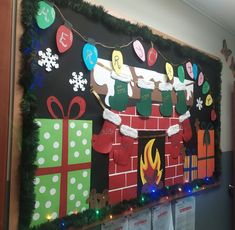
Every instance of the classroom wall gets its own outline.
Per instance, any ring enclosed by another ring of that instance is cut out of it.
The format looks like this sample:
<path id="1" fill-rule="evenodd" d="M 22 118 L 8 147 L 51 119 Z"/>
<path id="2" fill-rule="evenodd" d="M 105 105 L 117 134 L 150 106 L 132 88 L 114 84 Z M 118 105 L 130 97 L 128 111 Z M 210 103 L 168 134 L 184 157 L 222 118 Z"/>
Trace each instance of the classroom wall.
<path id="1" fill-rule="evenodd" d="M 196 230 L 201 230 L 208 229 L 219 230 L 223 229 L 227 230 L 232 229 L 232 200 L 228 193 L 228 184 L 232 182 L 232 140 L 232 110 L 231 106 L 232 104 L 231 97 L 234 79 L 229 68 L 230 60 L 227 64 L 224 58 L 220 51 L 222 47 L 222 41 L 226 38 L 228 46 L 232 51 L 233 56 L 235 57 L 235 36 L 232 36 L 230 32 L 225 30 L 206 17 L 197 12 L 190 7 L 178 0 L 134 0 L 136 1 L 128 0 L 111 1 L 109 0 L 87 0 L 93 4 L 101 5 L 110 13 L 121 18 L 125 18 L 134 22 L 140 22 L 149 26 L 159 31 L 188 44 L 191 46 L 209 53 L 220 58 L 223 64 L 222 77 L 222 91 L 221 114 L 221 134 L 222 162 L 222 171 L 221 184 L 219 188 L 201 194 L 196 197 Z"/>

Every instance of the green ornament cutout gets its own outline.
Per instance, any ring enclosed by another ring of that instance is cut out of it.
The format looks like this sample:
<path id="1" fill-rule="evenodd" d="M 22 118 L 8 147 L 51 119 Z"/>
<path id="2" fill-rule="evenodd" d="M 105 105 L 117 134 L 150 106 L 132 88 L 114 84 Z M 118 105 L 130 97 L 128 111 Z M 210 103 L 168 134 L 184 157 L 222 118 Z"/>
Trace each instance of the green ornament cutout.
<path id="1" fill-rule="evenodd" d="M 184 67 L 181 65 L 180 65 L 177 70 L 178 72 L 179 81 L 183 83 L 185 79 L 185 74 Z"/>
<path id="2" fill-rule="evenodd" d="M 186 113 L 187 109 L 186 100 L 185 91 L 181 90 L 179 91 L 177 91 L 177 98 L 176 109 L 177 113 L 181 115 Z"/>
<path id="3" fill-rule="evenodd" d="M 120 111 L 124 111 L 126 109 L 128 102 L 128 84 L 129 83 L 118 80 L 115 80 L 114 91 L 114 96 L 110 96 L 109 98 L 109 102 L 112 109 Z"/>
<path id="4" fill-rule="evenodd" d="M 204 94 L 204 95 L 208 93 L 210 89 L 210 86 L 208 82 L 206 81 L 205 81 L 202 88 L 202 94 Z"/>
<path id="5" fill-rule="evenodd" d="M 151 99 L 152 90 L 150 89 L 141 88 L 140 97 L 141 101 L 137 103 L 137 110 L 140 115 L 145 116 L 149 116 L 151 114 L 152 110 L 152 97 Z"/>
<path id="6" fill-rule="evenodd" d="M 51 26 L 55 20 L 55 11 L 52 5 L 49 4 L 43 1 L 40 1 L 38 4 L 39 8 L 36 16 L 36 20 L 39 27 L 39 28 L 44 29 L 45 29 Z"/>

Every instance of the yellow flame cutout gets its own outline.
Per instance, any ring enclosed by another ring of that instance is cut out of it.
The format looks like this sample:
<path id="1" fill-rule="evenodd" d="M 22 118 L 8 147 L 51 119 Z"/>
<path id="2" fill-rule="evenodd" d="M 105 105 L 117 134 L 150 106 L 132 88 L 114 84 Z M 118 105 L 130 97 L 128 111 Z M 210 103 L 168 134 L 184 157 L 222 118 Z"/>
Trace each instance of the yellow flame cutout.
<path id="1" fill-rule="evenodd" d="M 153 144 L 156 139 L 151 139 L 146 145 L 144 151 L 144 161 L 143 163 L 143 158 L 141 154 L 140 165 L 140 173 L 141 179 L 143 184 L 147 183 L 146 179 L 145 178 L 145 171 L 149 170 L 149 166 L 154 173 L 155 170 L 157 174 L 156 177 L 156 184 L 159 184 L 160 181 L 162 176 L 162 169 L 160 170 L 161 165 L 161 161 L 159 152 L 157 148 L 156 149 L 156 153 L 155 158 L 153 161 L 152 154 L 152 150 Z"/>

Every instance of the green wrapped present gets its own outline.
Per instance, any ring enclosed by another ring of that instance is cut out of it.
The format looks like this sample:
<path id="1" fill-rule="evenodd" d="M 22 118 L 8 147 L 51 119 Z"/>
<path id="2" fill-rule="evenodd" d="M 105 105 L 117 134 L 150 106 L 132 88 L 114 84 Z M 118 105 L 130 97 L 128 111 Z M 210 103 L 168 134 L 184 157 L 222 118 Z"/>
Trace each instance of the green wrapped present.
<path id="1" fill-rule="evenodd" d="M 40 128 L 39 135 L 39 144 L 37 150 L 37 157 L 36 164 L 39 166 L 36 172 L 35 185 L 35 195 L 36 193 L 35 208 L 31 225 L 34 226 L 46 221 L 74 213 L 81 212 L 88 208 L 86 201 L 89 195 L 90 190 L 91 150 L 92 126 L 92 121 L 88 120 L 76 120 L 84 114 L 86 105 L 85 101 L 83 98 L 76 96 L 70 103 L 67 116 L 65 115 L 61 104 L 56 97 L 49 97 L 47 101 L 47 107 L 53 119 L 35 119 Z M 70 113 L 74 105 L 78 105 L 80 109 L 79 113 L 72 118 L 70 118 Z M 63 119 L 59 119 L 56 115 L 52 103 L 55 103 L 62 113 Z"/>

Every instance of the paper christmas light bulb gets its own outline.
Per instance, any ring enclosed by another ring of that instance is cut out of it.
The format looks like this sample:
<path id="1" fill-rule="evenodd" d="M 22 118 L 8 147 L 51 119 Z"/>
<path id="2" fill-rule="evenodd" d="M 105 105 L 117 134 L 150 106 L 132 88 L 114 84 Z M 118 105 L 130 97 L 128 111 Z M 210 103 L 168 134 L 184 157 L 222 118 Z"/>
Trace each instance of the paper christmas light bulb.
<path id="1" fill-rule="evenodd" d="M 210 89 L 210 86 L 208 82 L 206 81 L 205 81 L 202 87 L 202 94 L 204 94 L 204 95 L 208 93 Z"/>
<path id="2" fill-rule="evenodd" d="M 94 47 L 96 46 L 90 43 L 87 43 L 83 48 L 82 54 L 83 56 L 83 60 L 87 68 L 87 69 L 91 71 L 95 66 L 97 62 L 98 58 L 98 51 L 96 47 Z"/>
<path id="3" fill-rule="evenodd" d="M 122 51 L 114 50 L 112 53 L 112 65 L 114 70 L 118 75 L 121 74 L 121 70 L 123 65 L 123 56 L 121 52 Z"/>
<path id="4" fill-rule="evenodd" d="M 198 68 L 196 64 L 193 64 L 193 74 L 194 80 L 197 80 L 198 74 Z"/>
<path id="5" fill-rule="evenodd" d="M 157 51 L 152 47 L 151 47 L 148 52 L 147 55 L 147 62 L 149 67 L 150 65 L 150 67 L 154 65 L 156 62 L 158 55 Z"/>
<path id="6" fill-rule="evenodd" d="M 174 76 L 174 72 L 173 68 L 171 64 L 167 62 L 165 65 L 166 73 L 170 81 L 171 80 L 172 80 Z"/>
<path id="7" fill-rule="evenodd" d="M 217 117 L 217 115 L 215 110 L 214 107 L 211 111 L 211 121 L 215 121 Z"/>
<path id="8" fill-rule="evenodd" d="M 64 25 L 61 25 L 58 29 L 56 35 L 56 40 L 58 51 L 61 53 L 63 53 L 70 49 L 72 45 L 73 41 L 73 34 L 70 28 Z"/>
<path id="9" fill-rule="evenodd" d="M 203 84 L 204 80 L 204 75 L 201 71 L 198 78 L 198 86 L 201 86 Z"/>
<path id="10" fill-rule="evenodd" d="M 133 47 L 136 54 L 139 58 L 141 61 L 145 62 L 146 57 L 145 56 L 145 51 L 143 46 L 139 40 L 135 40 L 137 41 L 133 42 Z"/>
<path id="11" fill-rule="evenodd" d="M 193 79 L 194 78 L 193 73 L 193 67 L 191 62 L 187 62 L 186 64 L 186 68 L 187 72 L 191 79 L 192 78 Z"/>
<path id="12" fill-rule="evenodd" d="M 211 106 L 213 102 L 213 99 L 211 95 L 212 94 L 208 94 L 205 101 L 205 105 L 209 107 L 210 106 Z"/>
<path id="13" fill-rule="evenodd" d="M 180 65 L 177 70 L 178 70 L 178 77 L 180 82 L 183 83 L 185 79 L 185 75 L 184 68 L 182 65 Z"/>
<path id="14" fill-rule="evenodd" d="M 39 9 L 36 15 L 36 20 L 39 27 L 39 28 L 44 29 L 45 29 L 51 26 L 55 20 L 55 11 L 53 7 L 53 5 L 43 1 L 40 1 L 38 4 Z"/>

